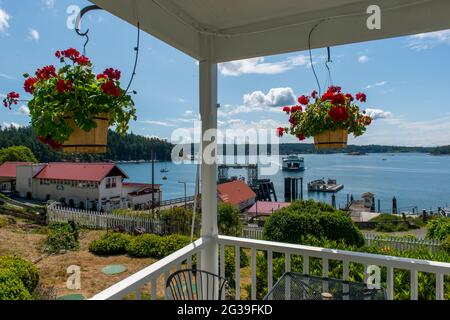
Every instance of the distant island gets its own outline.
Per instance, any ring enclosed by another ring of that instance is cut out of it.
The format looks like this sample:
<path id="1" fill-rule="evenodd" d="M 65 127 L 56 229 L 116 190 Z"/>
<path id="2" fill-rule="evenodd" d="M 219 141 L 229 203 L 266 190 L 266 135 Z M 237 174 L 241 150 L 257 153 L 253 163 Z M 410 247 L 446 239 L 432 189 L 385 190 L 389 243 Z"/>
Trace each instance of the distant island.
<path id="1" fill-rule="evenodd" d="M 67 155 L 60 152 L 56 152 L 46 145 L 37 140 L 34 130 L 30 127 L 26 127 L 16 128 L 13 127 L 0 130 L 0 148 L 4 148 L 12 146 L 25 146 L 31 149 L 40 162 L 69 161 L 79 160 L 88 162 L 99 161 L 132 161 L 143 160 L 147 161 L 151 160 L 151 151 L 154 150 L 157 161 L 170 161 L 173 144 L 165 140 L 141 136 L 132 133 L 122 136 L 110 130 L 108 138 L 108 152 L 104 155 L 93 155 L 89 154 L 77 155 Z M 412 147 L 400 146 L 366 145 L 362 146 L 354 145 L 350 145 L 346 148 L 342 150 L 330 151 L 317 151 L 313 144 L 297 143 L 283 143 L 279 145 L 279 151 L 281 155 L 296 154 L 317 154 L 344 153 L 350 155 L 364 155 L 370 153 L 427 153 L 433 155 L 450 155 L 450 145 L 437 147 Z M 249 146 L 248 143 L 245 147 L 236 145 L 226 145 L 227 150 L 234 147 L 234 154 L 237 154 L 237 150 L 244 149 L 247 156 L 252 149 L 259 152 L 260 146 Z M 186 154 L 190 155 L 194 154 L 194 145 L 190 144 L 185 147 Z M 225 151 L 225 145 L 219 145 L 219 150 Z M 270 144 L 266 150 L 271 154 L 272 152 Z"/>

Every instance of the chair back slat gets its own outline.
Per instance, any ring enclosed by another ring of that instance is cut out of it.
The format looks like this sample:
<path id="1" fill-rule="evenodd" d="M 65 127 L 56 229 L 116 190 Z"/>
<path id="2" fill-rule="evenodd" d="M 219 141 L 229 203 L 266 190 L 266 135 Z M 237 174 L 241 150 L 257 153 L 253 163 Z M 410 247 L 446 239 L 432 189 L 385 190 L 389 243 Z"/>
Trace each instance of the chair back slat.
<path id="1" fill-rule="evenodd" d="M 166 291 L 171 293 L 170 296 L 173 300 L 206 300 L 219 299 L 222 297 L 222 293 L 227 283 L 225 278 L 207 271 L 192 269 L 182 269 L 171 274 L 168 278 L 166 284 Z"/>

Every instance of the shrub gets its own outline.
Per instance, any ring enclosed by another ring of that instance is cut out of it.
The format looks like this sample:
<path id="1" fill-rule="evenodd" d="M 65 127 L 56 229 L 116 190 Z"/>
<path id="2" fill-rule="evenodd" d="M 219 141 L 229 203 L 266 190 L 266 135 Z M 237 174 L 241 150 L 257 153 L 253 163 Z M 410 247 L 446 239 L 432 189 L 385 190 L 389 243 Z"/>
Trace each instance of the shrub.
<path id="1" fill-rule="evenodd" d="M 74 250 L 78 249 L 79 245 L 77 239 L 78 235 L 78 231 L 74 227 L 67 223 L 55 223 L 49 225 L 50 233 L 47 238 L 44 242 L 43 249 L 44 252 L 56 253 L 62 250 Z"/>
<path id="2" fill-rule="evenodd" d="M 334 210 L 331 206 L 310 201 L 299 201 L 288 207 L 281 209 L 275 212 L 265 223 L 263 237 L 268 240 L 291 243 L 300 243 L 302 238 L 309 235 L 319 238 L 326 238 L 330 240 L 343 241 L 349 245 L 363 246 L 364 239 L 362 234 L 354 224 L 350 218 L 343 212 Z"/>
<path id="3" fill-rule="evenodd" d="M 450 236 L 450 220 L 449 218 L 441 217 L 442 218 L 434 219 L 428 222 L 427 227 L 427 232 L 426 237 L 430 239 L 444 240 L 449 234 Z"/>
<path id="4" fill-rule="evenodd" d="M 0 269 L 0 300 L 32 300 L 32 296 L 18 276 L 8 269 Z"/>
<path id="5" fill-rule="evenodd" d="M 4 227 L 8 225 L 9 225 L 9 221 L 8 218 L 4 217 L 0 217 L 0 228 Z"/>
<path id="6" fill-rule="evenodd" d="M 161 257 L 161 245 L 162 237 L 152 234 L 142 234 L 144 235 L 137 236 L 131 239 L 126 247 L 127 252 L 134 257 L 148 257 L 157 258 Z"/>
<path id="7" fill-rule="evenodd" d="M 121 233 L 113 233 L 109 232 L 102 236 L 102 238 L 97 240 L 92 241 L 89 246 L 89 251 L 97 255 L 109 255 L 126 254 L 126 247 L 130 241 L 131 236 Z"/>
<path id="8" fill-rule="evenodd" d="M 7 270 L 20 280 L 28 291 L 30 293 L 34 291 L 37 286 L 39 282 L 39 274 L 34 264 L 27 260 L 14 256 L 2 256 L 0 259 L 0 270 Z"/>
<path id="9" fill-rule="evenodd" d="M 177 234 L 172 234 L 174 235 L 170 235 L 162 237 L 160 244 L 159 254 L 162 257 L 169 255 L 174 252 L 186 246 L 190 243 L 190 239 L 189 237 Z"/>
<path id="10" fill-rule="evenodd" d="M 218 207 L 218 223 L 219 233 L 224 235 L 233 236 L 241 236 L 242 224 L 239 217 L 240 211 L 234 206 L 230 204 L 225 203 L 221 203 Z"/>
<path id="11" fill-rule="evenodd" d="M 441 244 L 441 248 L 450 255 L 450 235 L 446 235 L 448 236 L 443 240 Z"/>

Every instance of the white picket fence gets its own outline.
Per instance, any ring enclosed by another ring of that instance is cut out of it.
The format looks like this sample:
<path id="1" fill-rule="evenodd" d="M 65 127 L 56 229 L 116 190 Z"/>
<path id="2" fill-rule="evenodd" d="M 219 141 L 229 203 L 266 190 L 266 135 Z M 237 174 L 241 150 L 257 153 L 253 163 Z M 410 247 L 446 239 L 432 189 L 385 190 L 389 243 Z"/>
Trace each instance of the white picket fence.
<path id="1" fill-rule="evenodd" d="M 47 212 L 47 223 L 75 221 L 77 226 L 94 229 L 102 229 L 111 230 L 119 227 L 131 232 L 137 228 L 144 228 L 146 233 L 163 234 L 165 233 L 164 222 L 156 219 L 135 216 L 137 217 L 115 215 L 108 213 L 96 212 L 64 207 L 57 205 L 49 205 Z"/>
<path id="2" fill-rule="evenodd" d="M 414 238 L 408 238 L 396 236 L 389 236 L 376 234 L 366 233 L 364 234 L 366 245 L 370 245 L 402 251 L 410 250 L 427 249 L 432 252 L 436 252 L 440 250 L 441 244 L 439 240 L 426 239 Z"/>
<path id="3" fill-rule="evenodd" d="M 427 249 L 432 252 L 436 252 L 440 250 L 441 242 L 438 240 L 434 240 L 414 238 L 408 238 L 396 236 L 384 236 L 377 234 L 364 233 L 365 244 L 369 246 L 375 246 L 397 250 L 402 251 L 423 249 Z M 262 240 L 263 228 L 259 227 L 244 227 L 242 230 L 242 237 L 245 238 L 258 240 Z"/>

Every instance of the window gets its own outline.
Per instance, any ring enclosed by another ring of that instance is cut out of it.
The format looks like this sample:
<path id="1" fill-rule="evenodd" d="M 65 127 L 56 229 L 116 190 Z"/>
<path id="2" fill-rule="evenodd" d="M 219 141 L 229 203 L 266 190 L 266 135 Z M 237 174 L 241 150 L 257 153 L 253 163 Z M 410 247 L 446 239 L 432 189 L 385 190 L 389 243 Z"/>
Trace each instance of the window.
<path id="1" fill-rule="evenodd" d="M 111 178 L 107 178 L 106 181 L 106 187 L 107 189 L 111 188 Z"/>
<path id="2" fill-rule="evenodd" d="M 112 182 L 111 181 L 112 187 L 112 188 L 116 188 L 117 187 L 116 178 L 115 177 L 111 178 Z"/>

